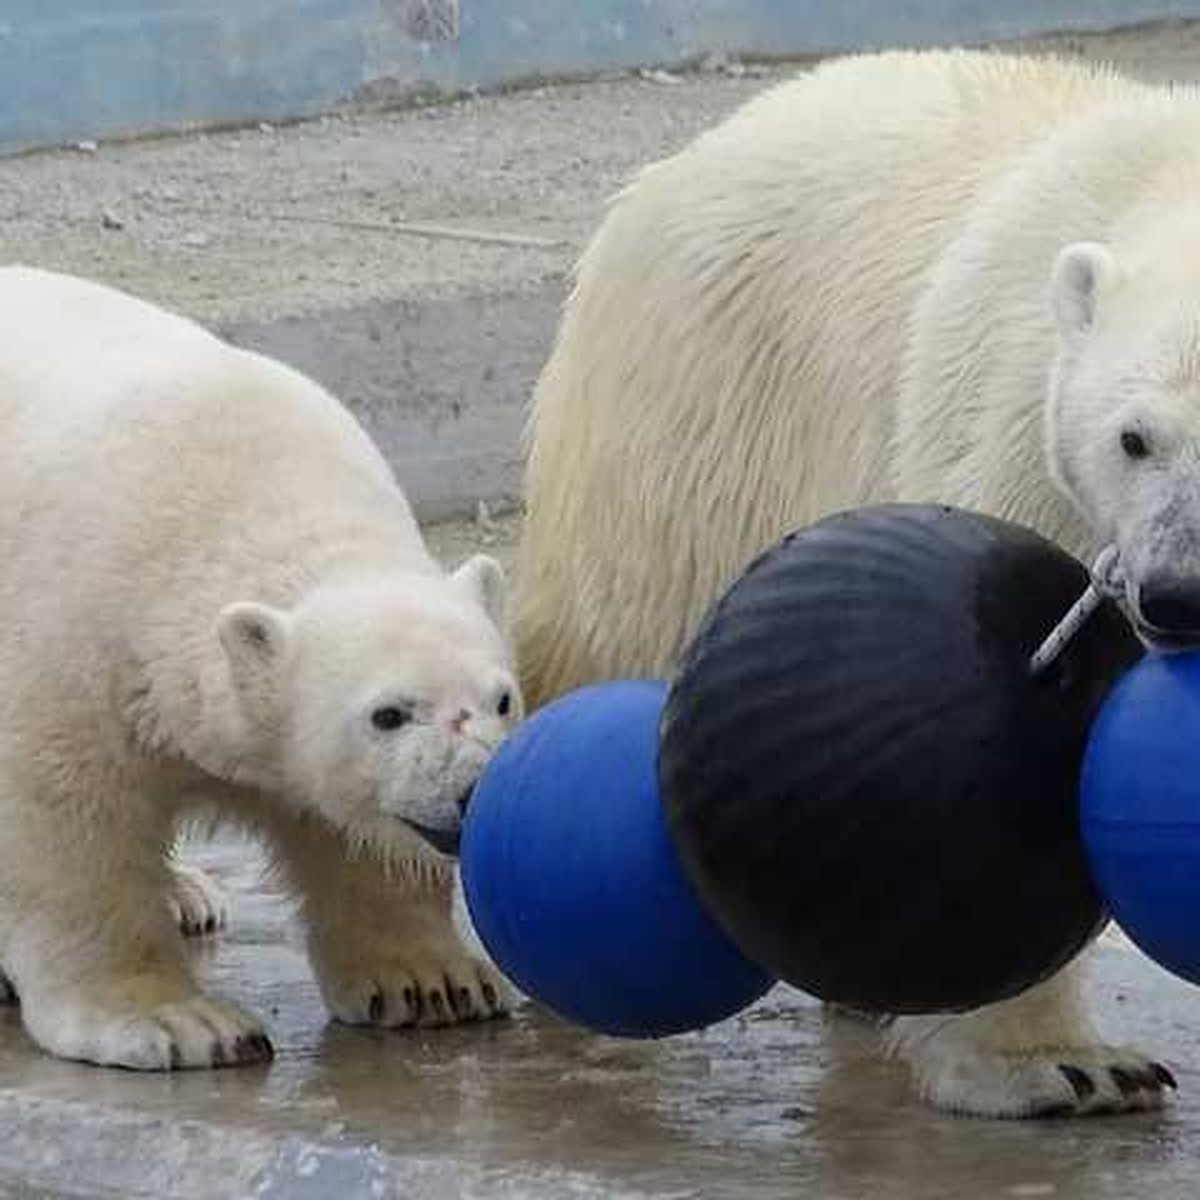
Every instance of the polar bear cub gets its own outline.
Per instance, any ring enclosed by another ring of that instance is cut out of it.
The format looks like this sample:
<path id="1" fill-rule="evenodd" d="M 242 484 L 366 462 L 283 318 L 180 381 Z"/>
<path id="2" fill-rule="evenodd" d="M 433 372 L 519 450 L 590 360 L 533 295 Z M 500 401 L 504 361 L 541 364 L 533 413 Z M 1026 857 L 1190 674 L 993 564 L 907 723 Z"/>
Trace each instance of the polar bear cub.
<path id="1" fill-rule="evenodd" d="M 43 1047 L 63 1057 L 154 1070 L 266 1059 L 271 1047 L 257 1018 L 200 990 L 187 968 L 177 927 L 179 885 L 166 857 L 179 819 L 191 809 L 211 810 L 261 829 L 300 900 L 312 963 L 329 1010 L 342 1020 L 383 1025 L 442 1024 L 495 1014 L 506 1004 L 501 979 L 462 945 L 451 925 L 452 863 L 434 848 L 451 849 L 470 787 L 522 707 L 502 629 L 503 579 L 495 562 L 480 556 L 447 575 L 429 557 L 403 493 L 381 455 L 352 417 L 318 385 L 277 362 L 230 347 L 192 323 L 104 286 L 38 270 L 0 268 L 0 811 L 0 972 L 19 998 L 25 1029 Z"/>

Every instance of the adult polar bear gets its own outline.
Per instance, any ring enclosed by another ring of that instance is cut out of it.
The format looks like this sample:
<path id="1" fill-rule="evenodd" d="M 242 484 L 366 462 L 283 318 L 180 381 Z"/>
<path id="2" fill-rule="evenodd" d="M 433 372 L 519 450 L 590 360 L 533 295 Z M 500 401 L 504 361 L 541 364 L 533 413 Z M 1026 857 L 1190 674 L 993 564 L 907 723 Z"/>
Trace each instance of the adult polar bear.
<path id="1" fill-rule="evenodd" d="M 715 596 L 755 554 L 787 530 L 835 510 L 890 499 L 951 502 L 1027 523 L 1082 556 L 1115 537 L 1122 550 L 1130 608 L 1151 637 L 1193 636 L 1200 627 L 1200 104 L 1192 93 L 1153 88 L 1080 66 L 962 52 L 896 53 L 842 60 L 767 93 L 673 158 L 650 167 L 620 196 L 581 262 L 554 351 L 538 385 L 532 416 L 516 627 L 523 682 L 531 705 L 594 678 L 665 672 Z M 944 1108 L 1007 1116 L 1157 1105 L 1170 1074 L 1135 1052 L 1105 1047 L 1091 1026 L 1076 967 L 1016 1000 L 952 1020 L 898 1019 L 890 1043 L 913 1067 L 921 1091 Z"/>
<path id="2" fill-rule="evenodd" d="M 496 563 L 480 557 L 447 576 L 429 559 L 405 498 L 381 455 L 342 407 L 312 382 L 278 363 L 228 347 L 192 323 L 107 288 L 47 272 L 0 269 L 0 909 L 0 973 L 16 988 L 26 1029 L 41 1046 L 67 1057 L 148 1069 L 261 1060 L 271 1050 L 257 1018 L 200 990 L 186 967 L 176 924 L 182 905 L 164 858 L 178 818 L 191 804 L 264 829 L 283 873 L 299 892 L 313 967 L 330 1011 L 347 1022 L 444 1024 L 493 1014 L 505 1004 L 501 979 L 457 939 L 451 917 L 452 871 L 426 844 L 454 835 L 463 798 L 520 706 L 499 626 L 502 583 Z"/>

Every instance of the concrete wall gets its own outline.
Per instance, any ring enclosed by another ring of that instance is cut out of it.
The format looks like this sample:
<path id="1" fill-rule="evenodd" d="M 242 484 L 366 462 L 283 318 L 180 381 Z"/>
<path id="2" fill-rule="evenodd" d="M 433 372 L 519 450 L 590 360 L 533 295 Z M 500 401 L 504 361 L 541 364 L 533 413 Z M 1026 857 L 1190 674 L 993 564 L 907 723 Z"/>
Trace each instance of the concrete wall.
<path id="1" fill-rule="evenodd" d="M 486 87 L 539 75 L 579 74 L 649 64 L 672 64 L 710 53 L 783 56 L 892 44 L 968 42 L 1055 30 L 1104 29 L 1150 20 L 1200 16 L 1200 0 L 0 0 L 0 151 L 215 122 L 300 116 L 354 100 L 396 100 L 417 91 Z"/>

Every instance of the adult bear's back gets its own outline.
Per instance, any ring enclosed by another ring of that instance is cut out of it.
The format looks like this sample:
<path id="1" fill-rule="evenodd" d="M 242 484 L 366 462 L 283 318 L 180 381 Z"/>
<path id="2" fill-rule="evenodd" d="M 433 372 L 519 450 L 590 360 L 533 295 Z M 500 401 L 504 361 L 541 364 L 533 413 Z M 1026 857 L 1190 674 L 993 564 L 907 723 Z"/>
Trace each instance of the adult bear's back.
<path id="1" fill-rule="evenodd" d="M 553 354 L 538 384 L 529 431 L 528 516 L 519 571 L 517 634 L 524 687 L 534 705 L 595 678 L 664 673 L 715 597 L 754 555 L 785 531 L 842 507 L 896 497 L 892 466 L 895 402 L 909 322 L 936 259 L 956 237 L 980 197 L 1042 138 L 1079 113 L 1147 91 L 1102 70 L 974 53 L 895 54 L 844 60 L 768 92 L 674 157 L 649 168 L 620 196 L 582 259 Z"/>

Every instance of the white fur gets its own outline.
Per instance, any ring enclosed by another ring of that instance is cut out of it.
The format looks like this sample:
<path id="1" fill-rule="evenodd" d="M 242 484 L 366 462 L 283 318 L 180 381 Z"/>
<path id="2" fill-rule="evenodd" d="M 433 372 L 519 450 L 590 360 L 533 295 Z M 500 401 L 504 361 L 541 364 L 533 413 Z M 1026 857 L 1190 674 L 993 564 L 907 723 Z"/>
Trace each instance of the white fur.
<path id="1" fill-rule="evenodd" d="M 646 168 L 618 198 L 581 261 L 552 356 L 539 382 L 532 414 L 517 614 L 518 658 L 531 704 L 597 678 L 667 673 L 708 607 L 750 559 L 785 532 L 836 510 L 892 499 L 949 502 L 1026 523 L 1084 556 L 1115 536 L 1121 546 L 1135 612 L 1140 584 L 1165 563 L 1200 577 L 1200 155 L 1200 99 L 1081 66 L 972 53 L 895 53 L 842 60 L 768 92 L 671 159 Z M 1106 1050 L 1082 1018 L 1071 974 L 998 1009 L 951 1022 L 898 1023 L 894 1043 L 914 1066 L 922 1089 L 942 1105 L 971 1112 L 1017 1116 L 1055 1106 L 1045 1084 L 1060 1062 L 1129 1063 L 1126 1053 Z M 1123 457 L 1119 436 L 1130 421 L 1148 426 L 1159 456 L 1139 469 Z M 1150 1086 L 1122 1104 L 1157 1103 Z"/>
<path id="2" fill-rule="evenodd" d="M 315 968 L 332 1013 L 349 1021 L 440 1024 L 501 1010 L 501 981 L 462 947 L 450 920 L 452 869 L 406 823 L 452 832 L 460 820 L 459 803 L 520 707 L 501 630 L 502 578 L 491 560 L 475 560 L 448 576 L 428 556 L 406 501 L 382 457 L 346 411 L 311 381 L 275 362 L 229 347 L 187 321 L 102 286 L 44 272 L 0 269 L 0 841 L 0 970 L 17 989 L 27 1030 L 43 1046 L 63 1056 L 149 1069 L 254 1060 L 267 1052 L 256 1018 L 201 994 L 186 967 L 173 920 L 220 918 L 219 901 L 165 859 L 179 821 L 193 806 L 257 826 L 270 838 L 281 872 L 299 889 Z M 377 729 L 371 713 L 392 705 L 410 719 L 398 730 Z"/>

